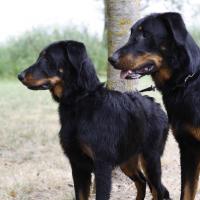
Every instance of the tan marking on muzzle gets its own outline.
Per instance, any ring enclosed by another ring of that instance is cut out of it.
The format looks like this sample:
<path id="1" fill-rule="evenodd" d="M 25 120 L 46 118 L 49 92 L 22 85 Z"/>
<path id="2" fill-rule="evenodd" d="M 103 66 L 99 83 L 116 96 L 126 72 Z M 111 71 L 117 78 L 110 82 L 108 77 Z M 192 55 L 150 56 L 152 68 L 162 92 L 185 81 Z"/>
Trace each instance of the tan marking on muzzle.
<path id="1" fill-rule="evenodd" d="M 37 79 L 39 80 L 33 78 L 32 75 L 30 75 L 28 74 L 23 81 L 23 83 L 27 86 L 39 86 L 44 84 L 47 83 L 48 80 L 45 78 L 41 79 Z"/>
<path id="2" fill-rule="evenodd" d="M 30 74 L 28 74 L 23 81 L 23 83 L 27 86 L 40 86 L 47 83 L 51 83 L 52 86 L 56 85 L 56 84 L 61 82 L 61 78 L 57 76 L 46 78 L 38 79 L 34 79 L 34 77 Z"/>
<path id="3" fill-rule="evenodd" d="M 55 85 L 61 82 L 61 78 L 57 76 L 53 76 L 55 77 L 51 77 L 47 79 L 52 85 Z"/>
<path id="4" fill-rule="evenodd" d="M 162 64 L 162 60 L 164 59 L 160 56 L 156 54 L 152 54 L 146 53 L 144 54 L 139 56 L 135 56 L 131 54 L 127 54 L 127 55 L 121 57 L 119 61 L 119 63 L 120 69 L 127 70 L 135 70 L 140 68 L 140 66 L 146 63 L 153 62 L 156 66 L 158 69 Z"/>

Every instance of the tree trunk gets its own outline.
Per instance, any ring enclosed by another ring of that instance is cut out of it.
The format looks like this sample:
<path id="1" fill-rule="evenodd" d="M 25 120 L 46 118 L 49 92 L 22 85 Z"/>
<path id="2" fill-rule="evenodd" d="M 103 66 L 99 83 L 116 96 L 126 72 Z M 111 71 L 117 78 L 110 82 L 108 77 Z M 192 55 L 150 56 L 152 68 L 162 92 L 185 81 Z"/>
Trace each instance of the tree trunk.
<path id="1" fill-rule="evenodd" d="M 107 32 L 108 55 L 108 56 L 112 55 L 112 53 L 127 42 L 132 24 L 138 19 L 139 15 L 139 8 L 140 0 L 105 0 L 105 7 L 106 11 L 105 12 L 106 16 L 105 16 Z M 122 80 L 119 76 L 120 72 L 119 70 L 115 70 L 111 65 L 108 65 L 107 82 L 108 88 L 121 91 L 133 90 L 136 89 L 137 84 L 138 80 Z"/>

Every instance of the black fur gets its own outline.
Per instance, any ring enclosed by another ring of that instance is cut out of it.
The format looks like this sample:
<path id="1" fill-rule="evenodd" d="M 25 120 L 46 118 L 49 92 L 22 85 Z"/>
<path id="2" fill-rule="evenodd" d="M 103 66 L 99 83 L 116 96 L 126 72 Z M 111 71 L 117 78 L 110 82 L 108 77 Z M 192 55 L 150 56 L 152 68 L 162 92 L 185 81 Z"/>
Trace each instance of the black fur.
<path id="1" fill-rule="evenodd" d="M 59 112 L 61 125 L 60 136 L 61 145 L 71 164 L 75 190 L 77 200 L 88 200 L 91 175 L 94 171 L 96 183 L 96 200 L 108 200 L 110 195 L 111 185 L 111 172 L 114 167 L 119 166 L 124 169 L 132 180 L 139 183 L 142 187 L 142 192 L 138 191 L 140 198 L 136 199 L 145 199 L 146 177 L 152 190 L 157 191 L 157 199 L 168 199 L 169 195 L 168 190 L 161 184 L 161 167 L 160 158 L 163 152 L 168 133 L 168 120 L 166 115 L 158 103 L 157 105 L 152 98 L 141 96 L 138 92 L 132 93 L 123 93 L 106 89 L 99 81 L 93 65 L 88 57 L 84 44 L 73 41 L 63 41 L 52 44 L 43 50 L 37 62 L 19 75 L 21 81 L 31 89 L 45 88 L 35 82 L 33 87 L 32 79 L 38 80 L 37 74 L 43 75 L 43 79 L 48 77 L 48 83 L 42 83 L 53 91 L 54 86 L 50 79 L 55 76 L 61 78 L 63 90 L 62 94 L 59 98 L 52 92 L 54 99 L 59 102 Z M 128 161 L 136 159 L 143 159 L 147 177 L 144 176 L 137 162 L 132 162 L 130 174 L 126 170 Z M 31 81 L 26 81 L 26 77 L 32 75 Z"/>
<path id="2" fill-rule="evenodd" d="M 190 200 L 194 199 L 198 183 L 200 160 L 200 99 L 199 95 L 200 91 L 200 49 L 186 29 L 184 22 L 180 14 L 176 13 L 161 13 L 153 14 L 138 21 L 132 28 L 132 33 L 128 42 L 125 46 L 116 51 L 118 60 L 122 54 L 132 54 L 137 58 L 141 53 L 158 54 L 162 59 L 162 65 L 158 67 L 153 66 L 157 69 L 149 73 L 152 77 L 157 87 L 163 95 L 163 99 L 173 131 L 173 133 L 180 147 L 181 165 L 181 177 L 182 181 L 181 192 L 181 199 L 185 199 Z M 159 74 L 161 69 L 168 70 L 167 79 L 163 79 L 161 85 L 158 81 L 162 74 Z M 149 36 L 135 42 L 133 42 L 137 34 L 143 34 L 148 33 Z M 137 68 L 126 67 L 126 71 L 130 69 L 134 72 Z M 142 31 L 138 31 L 140 25 L 142 27 Z M 115 58 L 114 66 L 118 62 Z M 161 49 L 162 44 L 165 49 Z M 116 65 L 119 70 L 121 68 Z"/>

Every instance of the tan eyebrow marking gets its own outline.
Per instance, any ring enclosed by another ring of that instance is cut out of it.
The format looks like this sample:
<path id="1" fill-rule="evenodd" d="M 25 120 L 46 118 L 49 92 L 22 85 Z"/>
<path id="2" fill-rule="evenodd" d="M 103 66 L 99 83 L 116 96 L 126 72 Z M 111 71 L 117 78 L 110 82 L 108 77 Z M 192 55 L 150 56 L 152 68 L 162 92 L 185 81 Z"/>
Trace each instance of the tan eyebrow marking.
<path id="1" fill-rule="evenodd" d="M 137 28 L 141 31 L 143 28 L 144 27 L 140 26 Z"/>

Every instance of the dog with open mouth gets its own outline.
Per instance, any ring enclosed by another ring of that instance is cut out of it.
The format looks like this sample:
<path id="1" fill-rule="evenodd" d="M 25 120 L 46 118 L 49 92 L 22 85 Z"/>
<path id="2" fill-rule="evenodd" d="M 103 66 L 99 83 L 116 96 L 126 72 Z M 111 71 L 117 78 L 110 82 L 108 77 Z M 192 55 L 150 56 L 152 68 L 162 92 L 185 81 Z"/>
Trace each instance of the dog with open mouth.
<path id="1" fill-rule="evenodd" d="M 112 169 L 117 166 L 135 183 L 137 191 L 136 200 L 142 200 L 145 198 L 146 188 L 146 182 L 149 186 L 154 200 L 170 199 L 168 190 L 164 186 L 161 181 L 161 163 L 160 159 L 164 149 L 168 134 L 168 120 L 166 115 L 159 105 L 152 98 L 142 96 L 137 92 L 129 93 L 125 93 L 109 90 L 102 85 L 97 76 L 93 65 L 87 54 L 84 44 L 76 41 L 61 41 L 49 45 L 40 54 L 36 62 L 18 75 L 19 80 L 30 89 L 37 90 L 50 90 L 53 97 L 59 104 L 59 113 L 61 126 L 60 135 L 60 141 L 64 151 L 69 159 L 71 165 L 75 191 L 76 200 L 89 200 L 91 177 L 91 173 L 94 172 L 96 184 L 96 200 L 108 200 L 110 195 Z"/>
<path id="2" fill-rule="evenodd" d="M 121 77 L 127 79 L 138 78 L 145 75 L 150 75 L 155 83 L 156 86 L 162 95 L 164 104 L 168 113 L 169 121 L 172 127 L 172 131 L 175 138 L 179 145 L 180 151 L 181 175 L 181 200 L 194 200 L 197 189 L 200 169 L 200 101 L 199 97 L 200 91 L 200 49 L 187 30 L 180 14 L 178 13 L 168 12 L 170 13 L 162 13 L 152 14 L 137 21 L 131 28 L 131 34 L 127 43 L 115 52 L 112 57 L 109 58 L 110 63 L 117 69 L 121 70 Z"/>

